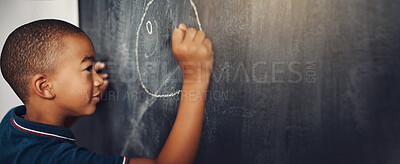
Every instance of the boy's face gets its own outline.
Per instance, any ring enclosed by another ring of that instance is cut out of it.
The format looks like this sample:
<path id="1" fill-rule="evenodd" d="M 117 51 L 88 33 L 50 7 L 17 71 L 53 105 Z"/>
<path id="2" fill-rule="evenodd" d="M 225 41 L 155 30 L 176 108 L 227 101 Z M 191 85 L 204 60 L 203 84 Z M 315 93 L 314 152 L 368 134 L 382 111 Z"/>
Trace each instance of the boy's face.
<path id="1" fill-rule="evenodd" d="M 94 70 L 94 66 L 95 54 L 93 46 L 89 38 L 84 35 L 71 35 L 63 38 L 63 48 L 59 57 L 55 72 L 54 79 L 52 79 L 55 96 L 56 105 L 60 107 L 66 116 L 80 116 L 92 114 L 95 110 L 95 105 L 99 100 L 99 96 L 100 91 L 99 86 L 103 83 L 103 79 Z"/>

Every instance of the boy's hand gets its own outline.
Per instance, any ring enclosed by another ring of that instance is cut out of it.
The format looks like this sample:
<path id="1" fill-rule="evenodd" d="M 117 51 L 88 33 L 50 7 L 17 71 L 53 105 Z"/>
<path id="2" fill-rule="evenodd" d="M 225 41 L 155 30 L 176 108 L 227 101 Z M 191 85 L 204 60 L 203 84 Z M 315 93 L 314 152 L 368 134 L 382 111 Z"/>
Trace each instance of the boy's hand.
<path id="1" fill-rule="evenodd" d="M 103 78 L 103 83 L 100 87 L 101 96 L 99 97 L 103 98 L 104 94 L 104 93 L 106 90 L 108 86 L 109 82 L 109 81 L 105 79 L 109 76 L 108 75 L 107 73 L 98 73 L 101 78 Z M 96 72 L 98 72 L 102 70 L 106 67 L 105 63 L 101 62 L 96 62 L 94 67 Z"/>
<path id="2" fill-rule="evenodd" d="M 175 57 L 178 62 L 183 73 L 184 81 L 186 83 L 192 83 L 196 82 L 201 83 L 205 82 L 208 83 L 210 78 L 211 73 L 213 68 L 213 55 L 212 44 L 210 39 L 206 38 L 205 33 L 192 28 L 187 29 L 184 24 L 180 24 L 178 28 L 175 29 L 172 35 L 172 47 L 173 53 Z"/>

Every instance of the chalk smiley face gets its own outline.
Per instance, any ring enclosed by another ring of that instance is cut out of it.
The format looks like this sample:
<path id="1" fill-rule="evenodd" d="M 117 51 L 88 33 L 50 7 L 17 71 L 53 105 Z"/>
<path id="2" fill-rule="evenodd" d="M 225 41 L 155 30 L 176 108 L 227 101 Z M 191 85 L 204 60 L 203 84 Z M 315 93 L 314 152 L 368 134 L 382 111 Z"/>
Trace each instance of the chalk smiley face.
<path id="1" fill-rule="evenodd" d="M 157 30 L 159 26 L 156 20 L 145 20 L 148 11 L 150 6 L 154 4 L 154 0 L 150 0 L 147 4 L 145 8 L 144 12 L 140 20 L 140 23 L 137 30 L 136 37 L 136 45 L 135 49 L 136 59 L 136 65 L 140 83 L 145 92 L 150 95 L 154 97 L 171 97 L 178 94 L 182 91 L 179 90 L 167 93 L 159 93 L 159 91 L 153 92 L 149 90 L 144 81 L 143 75 L 141 72 L 141 62 L 139 62 L 139 54 L 143 54 L 145 58 L 150 58 L 159 55 L 167 55 L 165 54 L 156 54 L 162 50 L 157 50 L 159 47 L 158 41 L 159 42 L 158 38 L 160 38 L 159 34 Z M 151 44 L 152 46 L 143 49 L 147 52 L 139 52 L 139 42 L 143 42 L 145 40 L 144 42 L 150 42 L 154 41 L 155 44 Z M 197 18 L 197 22 L 201 31 L 201 25 L 198 17 L 197 10 L 192 0 L 189 0 L 195 12 Z M 173 72 L 168 73 L 169 76 L 173 76 L 173 74 L 179 70 L 179 66 L 176 64 L 175 68 Z M 143 37 L 145 36 L 140 37 L 141 30 L 144 30 L 141 32 L 148 35 L 152 37 Z M 169 52 L 171 53 L 170 57 L 173 56 L 169 46 Z M 163 89 L 163 85 L 158 88 Z M 169 39 L 161 38 L 163 40 L 167 40 Z M 168 81 L 168 78 L 164 79 Z"/>

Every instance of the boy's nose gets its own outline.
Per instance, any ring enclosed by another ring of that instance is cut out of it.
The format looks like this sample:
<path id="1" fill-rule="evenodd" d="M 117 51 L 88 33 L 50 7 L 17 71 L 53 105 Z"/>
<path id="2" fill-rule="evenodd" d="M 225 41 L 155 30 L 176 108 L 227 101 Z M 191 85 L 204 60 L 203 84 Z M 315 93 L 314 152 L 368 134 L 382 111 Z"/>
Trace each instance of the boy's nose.
<path id="1" fill-rule="evenodd" d="M 95 88 L 96 87 L 101 87 L 99 86 L 103 85 L 103 78 L 99 76 L 99 75 L 95 70 L 94 73 L 94 81 L 93 79 L 94 83 Z"/>

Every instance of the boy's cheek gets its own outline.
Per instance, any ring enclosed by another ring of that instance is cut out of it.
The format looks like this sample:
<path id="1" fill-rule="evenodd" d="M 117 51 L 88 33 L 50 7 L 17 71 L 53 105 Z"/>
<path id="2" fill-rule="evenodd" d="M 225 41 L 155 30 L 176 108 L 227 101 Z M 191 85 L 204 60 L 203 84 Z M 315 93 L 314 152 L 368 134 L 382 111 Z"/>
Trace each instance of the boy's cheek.
<path id="1" fill-rule="evenodd" d="M 68 103 L 71 105 L 75 103 L 79 106 L 78 104 L 86 103 L 91 101 L 92 96 L 93 84 L 91 84 L 92 81 L 90 73 L 90 76 L 83 74 L 81 75 L 71 75 L 67 78 L 59 79 L 57 84 L 54 89 L 55 89 L 58 98 L 61 102 L 59 103 Z"/>
<path id="2" fill-rule="evenodd" d="M 79 77 L 79 81 L 76 82 L 78 82 L 82 83 L 80 84 L 91 83 L 92 82 L 92 78 L 91 74 L 85 73 L 86 72 L 82 73 L 80 79 Z"/>
<path id="3" fill-rule="evenodd" d="M 79 88 L 71 89 L 66 95 L 68 100 L 65 101 L 70 101 L 68 102 L 78 104 L 85 103 L 91 101 L 92 96 L 89 87 L 85 87 L 84 89 L 83 87 Z"/>
<path id="4" fill-rule="evenodd" d="M 91 96 L 92 85 L 90 83 L 91 79 L 86 77 L 82 77 L 84 78 L 72 78 L 67 81 L 62 82 L 65 84 L 58 86 L 61 91 L 62 96 L 73 101 L 77 102 L 77 100 L 81 101 L 83 100 L 87 101 Z"/>

